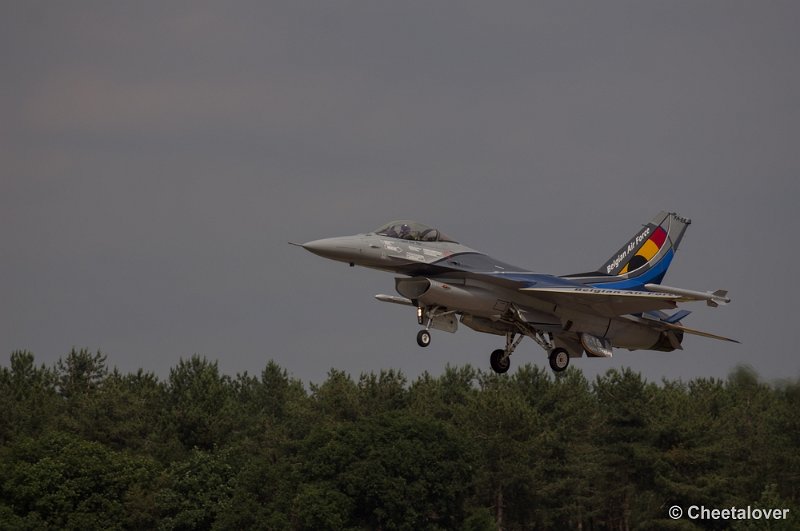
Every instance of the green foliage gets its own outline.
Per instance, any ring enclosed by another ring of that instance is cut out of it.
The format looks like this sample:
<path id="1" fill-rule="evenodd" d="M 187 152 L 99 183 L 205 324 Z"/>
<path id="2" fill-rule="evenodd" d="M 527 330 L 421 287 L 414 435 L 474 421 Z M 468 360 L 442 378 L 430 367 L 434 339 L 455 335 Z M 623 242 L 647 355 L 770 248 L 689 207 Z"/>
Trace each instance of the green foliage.
<path id="1" fill-rule="evenodd" d="M 305 456 L 299 470 L 301 476 L 312 483 L 316 490 L 324 489 L 341 493 L 331 511 L 330 518 L 339 518 L 343 515 L 348 526 L 390 529 L 417 529 L 437 526 L 451 528 L 460 520 L 472 466 L 467 454 L 467 442 L 454 430 L 443 422 L 428 418 L 418 418 L 406 412 L 398 411 L 380 414 L 355 423 L 345 423 L 334 427 L 322 425 L 305 440 L 301 453 Z M 304 505 L 295 499 L 295 508 L 305 510 Z M 319 516 L 320 506 L 314 505 L 315 514 Z M 303 501 L 307 493 L 301 492 Z"/>
<path id="2" fill-rule="evenodd" d="M 324 382 L 306 387 L 271 361 L 258 376 L 221 374 L 216 363 L 195 355 L 178 363 L 164 380 L 142 370 L 128 375 L 109 368 L 104 354 L 74 349 L 51 367 L 37 366 L 31 352 L 12 352 L 8 367 L 0 367 L 0 529 L 559 529 L 686 529 L 691 528 L 796 529 L 800 511 L 800 382 L 786 381 L 768 386 L 750 368 L 738 368 L 725 380 L 649 383 L 632 370 L 612 370 L 590 382 L 574 367 L 555 377 L 548 369 L 527 365 L 501 376 L 468 367 L 447 367 L 439 377 L 425 374 L 411 382 L 394 369 L 353 377 L 332 368 Z M 672 506 L 787 508 L 790 518 L 779 521 L 670 520 L 667 510 Z"/>
<path id="3" fill-rule="evenodd" d="M 101 384 L 107 373 L 106 356 L 99 352 L 93 355 L 86 349 L 76 350 L 72 349 L 65 360 L 61 358 L 56 365 L 58 375 L 58 385 L 60 394 L 67 398 L 71 398 L 89 394 Z"/>
<path id="4" fill-rule="evenodd" d="M 154 464 L 146 458 L 136 458 L 110 450 L 99 443 L 84 440 L 71 434 L 52 432 L 36 439 L 22 438 L 4 449 L 0 476 L 3 480 L 0 490 L 7 508 L 13 509 L 14 516 L 22 526 L 39 525 L 67 529 L 110 529 L 121 528 L 125 522 L 136 517 L 127 505 L 126 495 L 131 489 L 149 484 L 154 472 Z"/>
<path id="5" fill-rule="evenodd" d="M 164 473 L 162 488 L 156 494 L 156 505 L 162 518 L 158 528 L 165 529 L 209 529 L 215 521 L 217 514 L 229 506 L 233 490 L 234 469 L 226 461 L 225 452 L 210 453 L 194 449 L 186 460 L 174 462 Z"/>
<path id="6" fill-rule="evenodd" d="M 26 351 L 15 351 L 10 358 L 10 368 L 0 367 L 0 444 L 5 444 L 20 436 L 41 434 L 59 415 L 62 405 L 57 392 L 57 376 L 55 371 L 44 366 L 35 367 L 33 354 Z"/>

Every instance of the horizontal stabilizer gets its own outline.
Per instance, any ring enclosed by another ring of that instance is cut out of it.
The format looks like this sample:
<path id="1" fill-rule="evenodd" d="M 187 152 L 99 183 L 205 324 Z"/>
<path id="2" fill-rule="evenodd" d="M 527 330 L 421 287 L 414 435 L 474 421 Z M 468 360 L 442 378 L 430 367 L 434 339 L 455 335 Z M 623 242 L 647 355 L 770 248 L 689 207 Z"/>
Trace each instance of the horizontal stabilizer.
<path id="1" fill-rule="evenodd" d="M 381 302 L 386 302 L 404 305 L 413 306 L 412 300 L 403 297 L 381 294 L 379 294 L 374 297 Z"/>
<path id="2" fill-rule="evenodd" d="M 736 343 L 741 343 L 740 341 L 726 337 L 698 330 L 685 327 L 681 325 L 666 323 L 662 323 L 672 330 L 678 330 L 690 334 L 725 341 Z"/>

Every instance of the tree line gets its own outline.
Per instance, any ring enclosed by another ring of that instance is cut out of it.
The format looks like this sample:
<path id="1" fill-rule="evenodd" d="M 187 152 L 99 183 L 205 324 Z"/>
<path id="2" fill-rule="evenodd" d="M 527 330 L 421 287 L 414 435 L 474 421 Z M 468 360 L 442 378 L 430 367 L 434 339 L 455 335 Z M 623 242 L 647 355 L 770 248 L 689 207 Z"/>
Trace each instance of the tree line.
<path id="1" fill-rule="evenodd" d="M 400 372 L 389 370 L 354 377 L 333 368 L 322 383 L 305 385 L 272 361 L 258 374 L 222 375 L 216 362 L 197 356 L 179 361 L 165 380 L 143 370 L 126 374 L 108 367 L 106 355 L 74 349 L 51 366 L 37 365 L 30 351 L 12 352 L 8 366 L 0 367 L 0 529 L 469 529 L 765 529 L 800 528 L 800 381 L 764 384 L 750 368 L 738 367 L 725 379 L 649 382 L 631 369 L 611 370 L 589 382 L 576 367 L 557 375 L 535 365 L 520 366 L 512 375 L 498 375 L 468 366 L 446 368 L 439 377 L 425 373 L 410 383 Z M 788 521 L 672 520 L 667 511 L 673 506 L 790 508 Z"/>

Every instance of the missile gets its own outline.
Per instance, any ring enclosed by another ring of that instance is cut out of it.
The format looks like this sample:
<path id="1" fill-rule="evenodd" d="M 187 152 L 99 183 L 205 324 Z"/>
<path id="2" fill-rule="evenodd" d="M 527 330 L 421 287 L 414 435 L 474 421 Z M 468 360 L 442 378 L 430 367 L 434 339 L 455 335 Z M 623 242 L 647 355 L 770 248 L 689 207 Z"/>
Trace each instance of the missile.
<path id="1" fill-rule="evenodd" d="M 705 300 L 707 305 L 712 307 L 716 307 L 730 303 L 731 299 L 727 295 L 727 290 L 717 290 L 713 292 L 704 292 L 673 287 L 657 284 L 645 284 L 644 287 L 650 291 L 677 295 L 683 297 L 688 301 Z"/>
<path id="2" fill-rule="evenodd" d="M 374 297 L 381 302 L 386 302 L 404 305 L 408 305 L 413 306 L 413 304 L 411 300 L 404 297 L 393 296 L 391 295 L 379 294 Z"/>

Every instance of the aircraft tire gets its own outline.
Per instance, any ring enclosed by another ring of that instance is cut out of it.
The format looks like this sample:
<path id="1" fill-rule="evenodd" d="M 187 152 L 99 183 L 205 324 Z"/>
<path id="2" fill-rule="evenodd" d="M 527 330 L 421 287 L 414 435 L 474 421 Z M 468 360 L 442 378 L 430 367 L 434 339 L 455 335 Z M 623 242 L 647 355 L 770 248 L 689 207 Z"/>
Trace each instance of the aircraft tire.
<path id="1" fill-rule="evenodd" d="M 490 358 L 490 363 L 491 367 L 496 373 L 501 374 L 505 373 L 509 370 L 510 366 L 510 358 L 507 358 L 503 361 L 501 361 L 506 352 L 502 349 L 496 349 L 491 353 Z"/>
<path id="2" fill-rule="evenodd" d="M 550 353 L 548 357 L 551 369 L 555 372 L 562 372 L 568 367 L 570 359 L 569 353 L 565 349 L 561 348 L 554 348 Z"/>
<path id="3" fill-rule="evenodd" d="M 417 338 L 417 342 L 420 347 L 426 347 L 430 345 L 431 341 L 431 336 L 429 331 L 425 329 L 418 331 Z"/>

